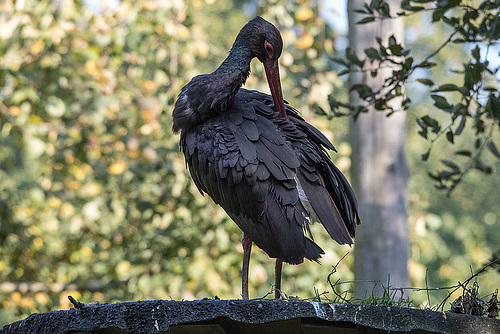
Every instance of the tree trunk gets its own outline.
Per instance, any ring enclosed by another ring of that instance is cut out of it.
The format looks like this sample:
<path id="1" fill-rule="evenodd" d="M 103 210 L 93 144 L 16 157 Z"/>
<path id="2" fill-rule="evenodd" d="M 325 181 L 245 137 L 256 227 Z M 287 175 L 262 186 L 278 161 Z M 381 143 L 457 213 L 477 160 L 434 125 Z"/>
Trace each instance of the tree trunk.
<path id="1" fill-rule="evenodd" d="M 357 231 L 354 251 L 355 263 L 354 267 L 355 279 L 355 298 L 364 299 L 373 295 L 380 296 L 389 285 L 396 288 L 409 286 L 407 264 L 408 252 L 407 201 L 407 185 L 408 173 L 406 157 L 406 114 L 401 107 L 402 98 L 391 100 L 391 106 L 397 111 L 387 118 L 387 111 L 377 111 L 373 106 L 369 106 L 369 112 L 360 114 L 356 121 L 351 121 L 352 163 L 352 183 L 359 202 L 360 214 L 362 224 Z M 357 8 L 362 8 L 366 0 L 348 0 L 349 36 L 351 50 L 361 59 L 365 57 L 363 51 L 370 47 L 378 48 L 375 38 L 379 37 L 385 42 L 393 34 L 398 42 L 403 42 L 403 23 L 401 19 L 380 20 L 362 25 L 355 25 L 363 16 L 352 11 Z M 370 71 L 350 73 L 349 86 L 360 83 L 366 84 L 376 91 L 383 87 L 385 78 L 392 73 L 392 68 L 384 64 L 385 69 L 379 68 L 377 77 L 371 77 Z M 364 104 L 357 94 L 353 91 L 350 96 L 351 105 Z M 399 8 L 399 0 L 388 0 L 393 15 Z M 378 65 L 366 61 L 365 67 Z M 391 293 L 391 298 L 400 297 Z"/>

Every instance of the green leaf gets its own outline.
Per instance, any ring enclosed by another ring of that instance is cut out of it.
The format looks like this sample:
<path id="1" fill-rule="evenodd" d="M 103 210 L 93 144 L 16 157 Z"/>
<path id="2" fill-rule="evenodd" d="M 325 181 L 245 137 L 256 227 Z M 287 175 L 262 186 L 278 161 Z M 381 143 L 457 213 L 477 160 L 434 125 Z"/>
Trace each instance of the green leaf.
<path id="1" fill-rule="evenodd" d="M 433 128 L 438 127 L 439 125 L 439 123 L 433 118 L 428 115 L 426 115 L 421 118 L 424 123 L 429 126 Z"/>
<path id="2" fill-rule="evenodd" d="M 425 153 L 421 155 L 421 160 L 423 161 L 427 161 L 430 155 L 431 149 L 429 148 Z"/>
<path id="3" fill-rule="evenodd" d="M 459 87 L 457 85 L 453 84 L 444 84 L 439 86 L 435 89 L 431 91 L 433 92 L 437 92 L 452 91 L 458 91 L 459 89 Z"/>
<path id="4" fill-rule="evenodd" d="M 374 12 L 373 7 L 371 6 L 367 3 L 365 3 L 364 6 L 367 12 L 371 13 L 372 15 Z"/>
<path id="5" fill-rule="evenodd" d="M 343 69 L 345 70 L 340 70 L 342 71 L 338 72 L 338 76 L 342 76 L 346 74 L 349 74 L 350 73 L 350 69 Z"/>
<path id="6" fill-rule="evenodd" d="M 372 48 L 365 49 L 364 51 L 368 58 L 370 58 L 372 61 L 376 59 L 379 60 L 381 59 L 379 53 L 375 48 L 371 47 Z"/>
<path id="7" fill-rule="evenodd" d="M 439 95 L 433 94 L 432 93 L 431 97 L 434 101 L 434 104 L 437 108 L 448 111 L 451 111 L 452 106 L 448 103 L 445 97 Z"/>
<path id="8" fill-rule="evenodd" d="M 391 45 L 389 48 L 389 49 L 394 56 L 401 56 L 403 49 L 404 48 L 400 45 L 396 44 L 397 45 Z"/>
<path id="9" fill-rule="evenodd" d="M 342 65 L 347 67 L 348 65 L 349 67 L 348 61 L 347 63 L 346 59 L 338 57 L 331 57 L 330 59 L 334 62 Z"/>
<path id="10" fill-rule="evenodd" d="M 375 21 L 375 17 L 371 16 L 372 17 L 366 17 L 356 22 L 356 24 L 364 24 Z"/>
<path id="11" fill-rule="evenodd" d="M 455 135 L 457 135 L 457 136 L 461 134 L 466 124 L 466 117 L 467 116 L 463 115 L 457 128 L 455 131 Z"/>
<path id="12" fill-rule="evenodd" d="M 474 142 L 474 147 L 477 149 L 481 146 L 482 142 L 481 138 L 476 138 L 476 140 Z"/>
<path id="13" fill-rule="evenodd" d="M 489 100 L 491 107 L 491 113 L 493 117 L 500 121 L 500 97 L 496 96 L 493 94 L 491 94 Z"/>
<path id="14" fill-rule="evenodd" d="M 487 145 L 488 148 L 492 154 L 496 157 L 500 159 L 500 153 L 493 142 L 494 141 L 490 141 Z"/>
<path id="15" fill-rule="evenodd" d="M 478 45 L 476 45 L 476 46 L 471 52 L 472 55 L 477 62 L 480 62 L 480 49 Z"/>
<path id="16" fill-rule="evenodd" d="M 469 157 L 473 156 L 472 155 L 472 152 L 469 150 L 459 150 L 454 153 L 457 155 Z"/>
<path id="17" fill-rule="evenodd" d="M 481 160 L 477 159 L 472 167 L 486 174 L 491 174 L 492 172 L 492 167 L 484 164 Z"/>
<path id="18" fill-rule="evenodd" d="M 368 85 L 364 84 L 355 84 L 357 85 L 353 85 L 350 89 L 351 93 L 353 91 L 357 91 L 361 98 L 365 99 L 370 97 L 373 96 L 373 92 L 371 88 Z"/>
<path id="19" fill-rule="evenodd" d="M 455 118 L 458 118 L 458 116 L 462 115 L 462 111 L 465 107 L 462 103 L 458 103 L 454 105 L 452 109 L 452 112 L 455 116 Z"/>
<path id="20" fill-rule="evenodd" d="M 431 128 L 434 133 L 438 133 L 440 131 L 441 127 L 438 121 L 428 115 L 426 115 L 421 118 L 421 119 L 423 123 L 427 126 Z M 426 128 L 425 130 L 427 130 Z"/>
<path id="21" fill-rule="evenodd" d="M 417 65 L 416 66 L 416 67 L 423 68 L 430 68 L 436 66 L 436 63 L 428 61 L 423 61 L 423 62 Z"/>
<path id="22" fill-rule="evenodd" d="M 434 180 L 440 182 L 442 181 L 442 177 L 437 173 L 434 173 L 428 172 L 427 175 Z"/>
<path id="23" fill-rule="evenodd" d="M 483 67 L 481 63 L 477 64 L 478 63 L 474 64 L 469 64 L 466 68 L 464 79 L 464 86 L 465 86 L 470 90 L 480 81 L 481 81 L 483 71 Z"/>
<path id="24" fill-rule="evenodd" d="M 449 142 L 453 144 L 454 144 L 454 135 L 452 131 L 450 130 L 446 133 L 446 137 Z"/>
<path id="25" fill-rule="evenodd" d="M 389 38 L 388 43 L 389 41 L 389 46 L 398 45 L 398 44 L 394 35 L 391 35 Z"/>
<path id="26" fill-rule="evenodd" d="M 426 9 L 425 7 L 419 6 L 408 6 L 410 7 L 406 7 L 404 8 L 413 12 L 416 12 L 421 11 Z"/>
<path id="27" fill-rule="evenodd" d="M 387 100 L 385 99 L 377 99 L 374 104 L 375 109 L 378 110 L 386 110 L 388 107 Z"/>
<path id="28" fill-rule="evenodd" d="M 407 70 L 411 69 L 411 68 L 413 64 L 414 59 L 413 57 L 409 57 L 405 60 L 404 64 L 404 68 Z M 406 51 L 401 55 L 406 56 L 405 52 L 409 50 L 404 50 Z"/>
<path id="29" fill-rule="evenodd" d="M 442 159 L 444 160 L 441 160 L 442 163 L 449 168 L 456 171 L 460 171 L 460 167 L 454 162 L 450 160 Z"/>
<path id="30" fill-rule="evenodd" d="M 347 48 L 346 51 L 346 58 L 351 62 L 360 67 L 364 67 L 363 66 L 365 62 L 363 59 L 363 61 L 358 58 L 354 52 L 352 52 L 350 48 Z"/>
<path id="31" fill-rule="evenodd" d="M 441 20 L 442 17 L 449 8 L 445 8 L 441 7 L 440 8 L 436 8 L 433 13 L 432 18 L 432 22 L 435 22 Z"/>
<path id="32" fill-rule="evenodd" d="M 428 139 L 428 126 L 426 124 L 421 121 L 421 119 L 417 118 L 416 121 L 418 125 L 419 125 L 421 130 L 417 132 L 419 133 L 418 134 L 424 138 L 424 139 Z"/>
<path id="33" fill-rule="evenodd" d="M 416 79 L 416 81 L 427 86 L 433 86 L 434 84 L 432 80 L 424 78 L 418 78 L 420 79 Z"/>
<path id="34" fill-rule="evenodd" d="M 386 18 L 390 18 L 390 8 L 388 4 L 384 2 L 382 2 L 381 6 L 381 10 L 379 12 L 382 16 Z"/>

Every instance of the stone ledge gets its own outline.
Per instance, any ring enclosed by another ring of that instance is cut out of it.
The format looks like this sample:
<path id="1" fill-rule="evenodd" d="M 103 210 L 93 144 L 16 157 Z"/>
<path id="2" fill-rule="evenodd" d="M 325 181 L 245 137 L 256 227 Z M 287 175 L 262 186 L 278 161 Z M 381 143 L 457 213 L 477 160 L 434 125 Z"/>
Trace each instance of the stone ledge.
<path id="1" fill-rule="evenodd" d="M 129 302 L 98 305 L 89 305 L 75 309 L 33 314 L 23 320 L 4 326 L 0 334 L 36 333 L 45 334 L 86 333 L 112 334 L 125 333 L 250 333 L 381 333 L 385 332 L 398 333 L 486 333 L 500 333 L 500 320 L 445 312 L 385 306 L 357 305 L 310 302 L 306 301 L 244 300 L 212 300 L 207 299 L 192 301 L 170 301 L 162 300 Z"/>

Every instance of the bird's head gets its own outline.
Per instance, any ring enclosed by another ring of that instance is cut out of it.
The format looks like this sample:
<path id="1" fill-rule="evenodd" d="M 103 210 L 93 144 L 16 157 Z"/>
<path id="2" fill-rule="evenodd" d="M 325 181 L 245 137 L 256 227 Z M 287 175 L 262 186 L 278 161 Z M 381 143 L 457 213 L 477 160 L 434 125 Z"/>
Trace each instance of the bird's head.
<path id="1" fill-rule="evenodd" d="M 280 81 L 278 60 L 281 55 L 283 47 L 283 43 L 281 35 L 279 31 L 274 25 L 260 17 L 256 17 L 247 23 L 242 29 L 238 37 L 250 43 L 251 58 L 256 57 L 263 63 L 271 93 L 275 106 L 281 117 L 286 117 L 286 114 Z"/>
<path id="2" fill-rule="evenodd" d="M 263 64 L 268 59 L 276 60 L 281 56 L 283 45 L 282 37 L 278 29 L 274 25 L 260 17 L 256 17 L 247 23 L 247 24 L 242 30 L 242 32 L 246 30 L 250 32 L 249 42 L 250 40 L 250 48 L 253 57 L 257 57 Z"/>

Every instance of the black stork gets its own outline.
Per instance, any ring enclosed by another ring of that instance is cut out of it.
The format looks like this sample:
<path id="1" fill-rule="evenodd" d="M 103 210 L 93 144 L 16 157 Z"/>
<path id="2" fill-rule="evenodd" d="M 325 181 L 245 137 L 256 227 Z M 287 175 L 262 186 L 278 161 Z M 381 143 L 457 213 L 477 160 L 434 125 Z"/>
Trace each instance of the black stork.
<path id="1" fill-rule="evenodd" d="M 343 174 L 332 162 L 325 149 L 336 151 L 330 141 L 318 130 L 304 120 L 294 108 L 284 103 L 279 77 L 278 60 L 281 54 L 283 44 L 281 36 L 276 27 L 261 17 L 256 17 L 247 23 L 240 31 L 226 59 L 213 73 L 195 76 L 181 91 L 173 109 L 173 132 L 181 131 L 180 144 L 193 180 L 202 195 L 206 193 L 225 210 L 243 232 L 242 297 L 248 300 L 248 270 L 252 241 L 276 261 L 275 298 L 280 299 L 281 274 L 282 262 L 299 265 L 306 258 L 316 262 L 324 252 L 313 240 L 309 225 L 316 221 L 321 223 L 332 238 L 340 244 L 352 244 L 356 226 L 359 222 L 357 203 L 353 190 Z M 263 63 L 272 95 L 241 88 L 250 74 L 250 61 L 256 57 Z"/>

